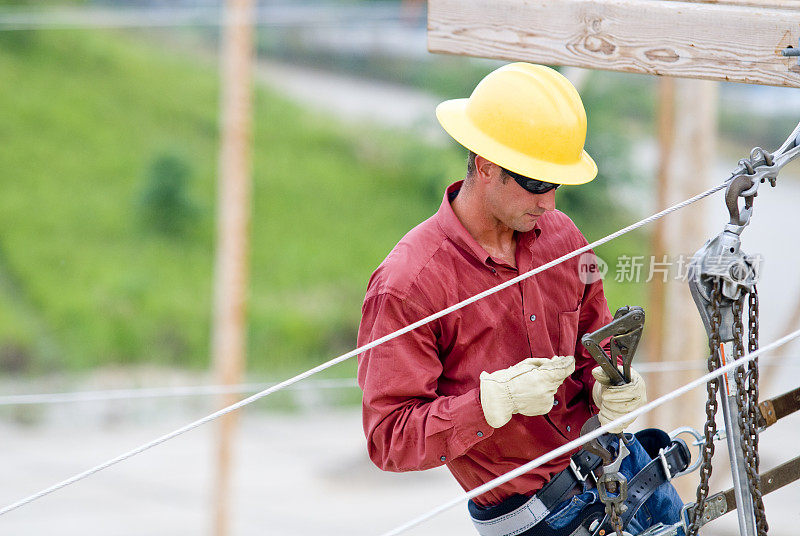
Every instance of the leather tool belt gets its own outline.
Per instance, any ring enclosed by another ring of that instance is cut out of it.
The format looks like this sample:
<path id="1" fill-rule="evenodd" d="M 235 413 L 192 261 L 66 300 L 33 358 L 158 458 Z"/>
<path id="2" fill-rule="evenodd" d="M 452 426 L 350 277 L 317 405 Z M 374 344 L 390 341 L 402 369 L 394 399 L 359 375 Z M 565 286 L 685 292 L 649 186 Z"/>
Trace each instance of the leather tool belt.
<path id="1" fill-rule="evenodd" d="M 532 497 L 516 495 L 496 506 L 484 508 L 469 500 L 468 508 L 474 525 L 481 536 L 515 536 L 525 534 L 540 536 L 558 536 L 571 533 L 586 521 L 586 516 L 578 520 L 567 530 L 553 530 L 545 523 L 541 523 L 558 505 L 571 496 L 584 490 L 584 483 L 593 488 L 597 478 L 594 473 L 602 464 L 602 458 L 580 448 L 571 458 L 569 466 L 557 474 Z M 657 488 L 688 467 L 691 457 L 688 446 L 681 439 L 670 440 L 668 435 L 660 430 L 649 430 L 649 435 L 640 442 L 653 459 L 628 482 L 628 497 L 625 502 L 627 509 L 622 518 L 624 527 L 630 521 L 636 512 Z M 597 508 L 587 508 L 585 513 L 595 519 L 602 518 Z M 614 436 L 601 436 L 602 441 L 612 441 Z"/>
<path id="2" fill-rule="evenodd" d="M 583 449 L 581 449 L 571 457 L 569 466 L 554 476 L 533 497 L 516 496 L 496 507 L 482 508 L 469 500 L 468 508 L 474 525 L 481 536 L 502 536 L 517 535 L 533 527 L 550 514 L 553 509 L 577 489 L 582 491 L 582 485 L 588 479 L 596 481 L 595 470 L 602 465 L 602 458 Z M 502 511 L 511 509 L 507 512 Z"/>

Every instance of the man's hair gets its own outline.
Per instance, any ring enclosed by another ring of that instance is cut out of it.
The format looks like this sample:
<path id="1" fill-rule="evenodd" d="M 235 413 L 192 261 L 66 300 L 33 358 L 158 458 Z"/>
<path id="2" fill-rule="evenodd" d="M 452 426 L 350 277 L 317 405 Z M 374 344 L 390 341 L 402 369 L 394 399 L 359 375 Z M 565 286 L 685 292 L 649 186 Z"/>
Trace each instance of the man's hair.
<path id="1" fill-rule="evenodd" d="M 476 153 L 470 150 L 469 149 L 467 160 L 467 176 L 470 177 L 474 175 L 475 169 L 475 161 Z"/>

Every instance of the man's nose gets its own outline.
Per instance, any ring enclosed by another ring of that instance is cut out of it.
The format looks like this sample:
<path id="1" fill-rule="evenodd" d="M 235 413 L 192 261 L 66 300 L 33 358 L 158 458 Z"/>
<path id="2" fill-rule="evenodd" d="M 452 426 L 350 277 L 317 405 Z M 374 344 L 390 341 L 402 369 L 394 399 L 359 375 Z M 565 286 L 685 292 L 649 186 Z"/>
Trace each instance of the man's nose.
<path id="1" fill-rule="evenodd" d="M 556 190 L 554 189 L 543 194 L 539 194 L 536 201 L 537 207 L 545 211 L 551 211 L 555 209 L 555 196 Z"/>

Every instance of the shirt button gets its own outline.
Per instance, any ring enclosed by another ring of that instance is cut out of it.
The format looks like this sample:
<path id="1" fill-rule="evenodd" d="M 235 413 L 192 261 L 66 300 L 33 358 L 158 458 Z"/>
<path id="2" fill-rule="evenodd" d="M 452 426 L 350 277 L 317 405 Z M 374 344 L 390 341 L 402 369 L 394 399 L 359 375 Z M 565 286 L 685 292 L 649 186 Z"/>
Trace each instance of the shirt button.
<path id="1" fill-rule="evenodd" d="M 478 436 L 476 437 L 483 437 L 483 432 L 479 431 L 478 431 L 476 435 Z"/>
<path id="2" fill-rule="evenodd" d="M 491 272 L 494 274 L 498 273 L 497 272 L 497 270 L 493 268 L 491 268 Z"/>
<path id="3" fill-rule="evenodd" d="M 570 432 L 571 430 L 571 426 L 567 426 L 566 429 L 567 432 Z"/>
<path id="4" fill-rule="evenodd" d="M 536 316 L 537 315 L 533 314 L 529 316 L 530 320 L 530 321 L 534 321 L 536 320 Z"/>
<path id="5" fill-rule="evenodd" d="M 441 456 L 440 459 L 443 462 L 447 461 L 446 460 L 446 456 Z"/>

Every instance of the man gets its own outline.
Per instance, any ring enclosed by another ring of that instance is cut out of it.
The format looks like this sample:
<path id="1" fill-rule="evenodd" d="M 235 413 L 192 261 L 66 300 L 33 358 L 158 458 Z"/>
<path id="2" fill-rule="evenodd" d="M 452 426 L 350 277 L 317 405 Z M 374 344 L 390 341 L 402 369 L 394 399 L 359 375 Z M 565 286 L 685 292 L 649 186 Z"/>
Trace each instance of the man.
<path id="1" fill-rule="evenodd" d="M 472 489 L 578 437 L 582 424 L 599 410 L 600 421 L 605 424 L 645 403 L 644 381 L 634 372 L 631 384 L 610 388 L 608 380 L 579 342 L 582 335 L 600 328 L 611 320 L 601 281 L 584 283 L 579 276 L 579 258 L 574 258 L 360 355 L 358 377 L 363 393 L 363 419 L 370 457 L 379 468 L 390 471 L 422 470 L 445 464 L 465 490 Z M 470 151 L 466 178 L 448 187 L 438 213 L 406 234 L 371 277 L 363 306 L 358 345 L 369 342 L 583 246 L 588 243 L 569 218 L 554 208 L 557 187 L 585 183 L 595 178 L 597 166 L 583 149 L 587 118 L 577 91 L 564 76 L 546 67 L 515 62 L 492 72 L 476 87 L 470 98 L 443 102 L 437 109 L 437 118 L 448 133 Z M 469 506 L 474 519 L 492 519 L 516 509 L 571 463 L 567 454 L 474 499 Z M 481 534 L 502 534 L 484 527 L 475 521 Z M 565 509 L 561 505 L 547 519 Z M 584 490 L 576 488 L 565 499 Z"/>

